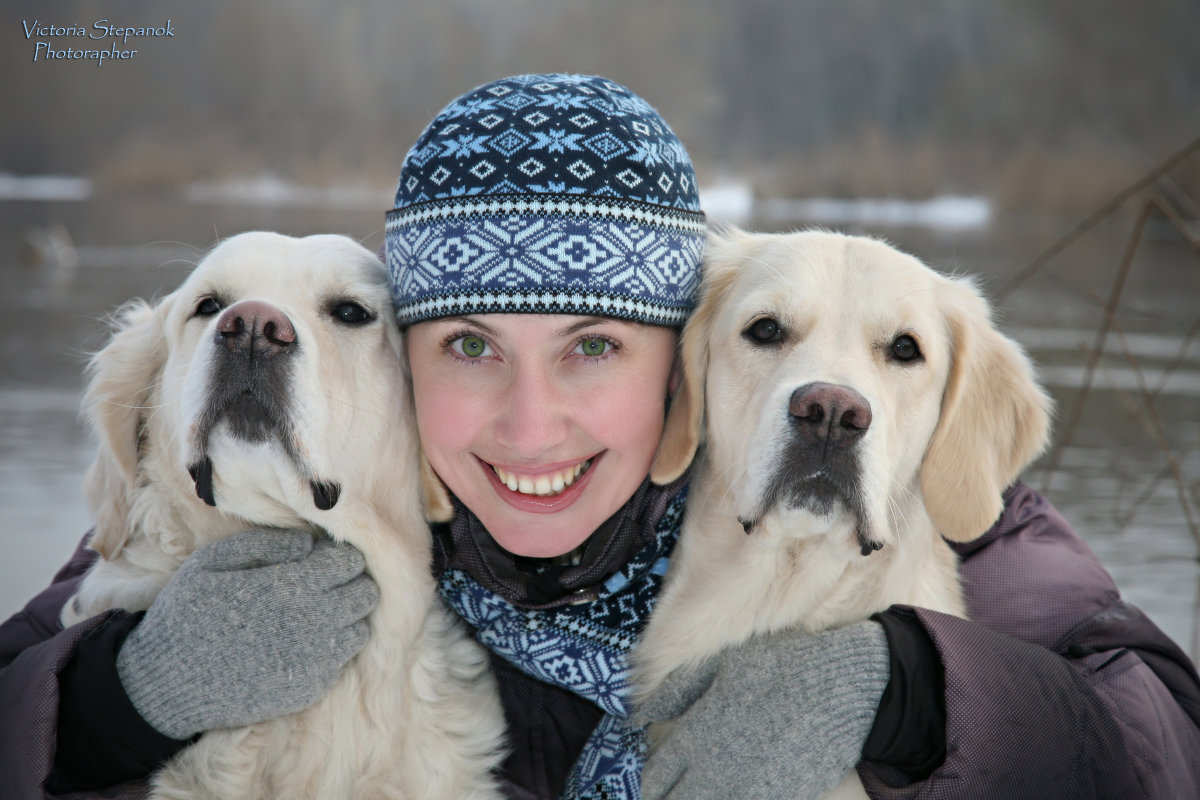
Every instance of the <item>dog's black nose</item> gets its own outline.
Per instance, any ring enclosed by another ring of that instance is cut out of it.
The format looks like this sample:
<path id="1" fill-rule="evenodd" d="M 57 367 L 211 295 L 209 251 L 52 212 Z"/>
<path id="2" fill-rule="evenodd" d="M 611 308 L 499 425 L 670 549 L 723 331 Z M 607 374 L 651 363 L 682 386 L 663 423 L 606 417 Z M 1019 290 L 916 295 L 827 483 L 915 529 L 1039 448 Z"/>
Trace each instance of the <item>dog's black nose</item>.
<path id="1" fill-rule="evenodd" d="M 869 403 L 862 395 L 848 387 L 819 382 L 806 385 L 795 390 L 789 399 L 789 413 L 794 423 L 799 425 L 806 435 L 819 439 L 827 439 L 832 444 L 851 444 L 859 439 L 868 429 L 872 421 L 872 411 Z"/>
<path id="2" fill-rule="evenodd" d="M 226 348 L 233 352 L 249 352 L 253 355 L 273 356 L 289 350 L 296 340 L 296 332 L 290 320 L 282 310 L 265 302 L 248 300 L 234 304 L 223 312 L 217 323 L 217 331 Z"/>

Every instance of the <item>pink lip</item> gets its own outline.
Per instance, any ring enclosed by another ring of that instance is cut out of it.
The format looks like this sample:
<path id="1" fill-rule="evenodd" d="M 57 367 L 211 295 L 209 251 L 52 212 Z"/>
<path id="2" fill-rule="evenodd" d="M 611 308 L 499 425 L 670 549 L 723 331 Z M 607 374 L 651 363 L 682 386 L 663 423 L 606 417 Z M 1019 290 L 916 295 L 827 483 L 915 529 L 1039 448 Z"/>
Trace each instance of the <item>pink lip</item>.
<path id="1" fill-rule="evenodd" d="M 546 514 L 559 512 L 572 505 L 578 499 L 589 482 L 597 464 L 603 453 L 591 457 L 591 466 L 570 486 L 558 495 L 550 496 L 527 495 L 511 491 L 502 483 L 489 463 L 477 458 L 489 481 L 499 496 L 515 509 L 531 513 Z M 541 467 L 534 471 L 526 472 L 522 474 L 540 474 L 557 471 L 578 462 L 570 462 L 561 466 Z M 504 464 L 499 467 L 508 471 Z"/>

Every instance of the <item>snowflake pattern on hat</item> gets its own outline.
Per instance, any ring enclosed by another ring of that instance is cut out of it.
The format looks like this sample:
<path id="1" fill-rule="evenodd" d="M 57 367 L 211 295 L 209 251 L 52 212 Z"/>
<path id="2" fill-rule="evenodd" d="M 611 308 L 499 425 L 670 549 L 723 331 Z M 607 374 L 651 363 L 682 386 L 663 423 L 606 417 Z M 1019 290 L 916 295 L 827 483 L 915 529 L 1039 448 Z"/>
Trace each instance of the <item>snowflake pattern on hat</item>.
<path id="1" fill-rule="evenodd" d="M 528 74 L 484 85 L 451 103 L 432 122 L 408 153 L 397 185 L 395 207 L 387 214 L 386 251 L 397 315 L 402 325 L 454 314 L 506 312 L 596 314 L 672 326 L 681 325 L 694 305 L 705 232 L 694 171 L 683 145 L 653 108 L 626 88 L 600 77 Z"/>

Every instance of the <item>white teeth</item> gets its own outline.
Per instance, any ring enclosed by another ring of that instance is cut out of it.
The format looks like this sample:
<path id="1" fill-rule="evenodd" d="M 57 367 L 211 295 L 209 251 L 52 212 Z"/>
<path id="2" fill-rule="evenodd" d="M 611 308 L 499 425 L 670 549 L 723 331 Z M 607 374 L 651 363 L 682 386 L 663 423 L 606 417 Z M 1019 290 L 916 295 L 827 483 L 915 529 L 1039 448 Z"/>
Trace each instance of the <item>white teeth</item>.
<path id="1" fill-rule="evenodd" d="M 532 495 L 547 496 L 559 494 L 575 482 L 585 469 L 590 465 L 590 461 L 585 461 L 556 473 L 535 477 L 520 476 L 513 473 L 509 473 L 498 467 L 492 467 L 498 478 L 511 491 Z"/>

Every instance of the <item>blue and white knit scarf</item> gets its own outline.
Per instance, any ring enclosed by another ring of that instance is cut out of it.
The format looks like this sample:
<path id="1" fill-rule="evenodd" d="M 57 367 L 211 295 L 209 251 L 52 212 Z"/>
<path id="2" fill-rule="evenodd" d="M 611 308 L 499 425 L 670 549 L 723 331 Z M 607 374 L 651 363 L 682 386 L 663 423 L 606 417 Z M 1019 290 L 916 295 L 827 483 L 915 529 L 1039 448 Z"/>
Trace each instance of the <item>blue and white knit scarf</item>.
<path id="1" fill-rule="evenodd" d="M 678 537 L 687 494 L 686 487 L 675 495 L 655 527 L 655 538 L 606 581 L 593 601 L 544 609 L 521 609 L 485 588 L 462 569 L 448 569 L 441 575 L 440 593 L 457 613 L 476 629 L 476 638 L 486 647 L 539 681 L 563 687 L 595 703 L 606 713 L 594 729 L 572 771 L 562 797 L 577 800 L 641 797 L 640 778 L 646 754 L 645 730 L 631 725 L 629 657 L 655 604 L 671 552 Z"/>

